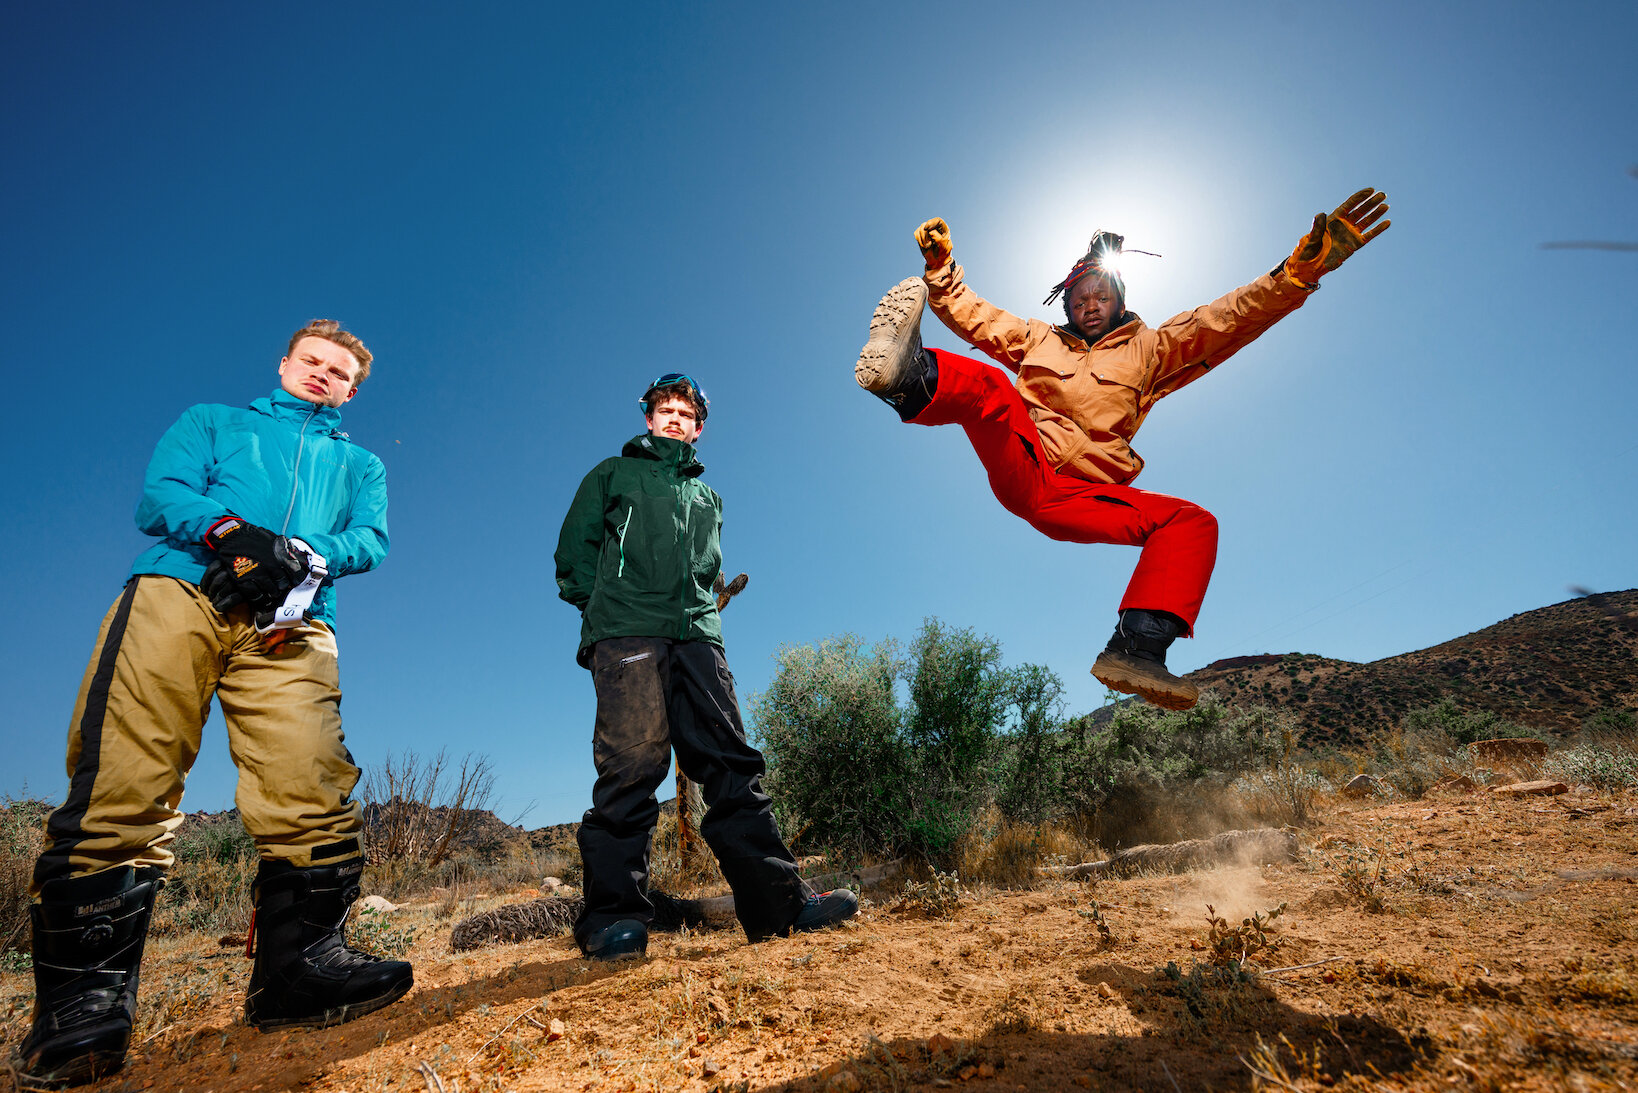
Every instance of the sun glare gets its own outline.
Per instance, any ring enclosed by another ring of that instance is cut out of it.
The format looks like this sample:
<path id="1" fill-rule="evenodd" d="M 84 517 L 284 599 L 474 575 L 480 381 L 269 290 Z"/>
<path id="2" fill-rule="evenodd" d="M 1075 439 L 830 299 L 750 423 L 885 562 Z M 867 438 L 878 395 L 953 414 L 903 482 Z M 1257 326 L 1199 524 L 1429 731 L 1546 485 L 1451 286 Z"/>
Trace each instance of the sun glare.
<path id="1" fill-rule="evenodd" d="M 1026 169 L 1013 172 L 1010 187 L 998 194 L 1000 201 L 989 222 L 1007 238 L 988 240 L 986 248 L 1000 264 L 985 280 L 1000 275 L 1013 293 L 1034 294 L 1036 300 L 1084 254 L 1089 241 L 1099 228 L 1124 235 L 1126 251 L 1109 263 L 1128 282 L 1129 300 L 1170 297 L 1170 282 L 1184 266 L 1204 258 L 1202 241 L 1214 238 L 1205 219 L 1216 205 L 1202 180 L 1177 171 L 1159 172 L 1152 163 L 1109 162 L 1096 165 L 1057 162 L 1037 172 Z"/>

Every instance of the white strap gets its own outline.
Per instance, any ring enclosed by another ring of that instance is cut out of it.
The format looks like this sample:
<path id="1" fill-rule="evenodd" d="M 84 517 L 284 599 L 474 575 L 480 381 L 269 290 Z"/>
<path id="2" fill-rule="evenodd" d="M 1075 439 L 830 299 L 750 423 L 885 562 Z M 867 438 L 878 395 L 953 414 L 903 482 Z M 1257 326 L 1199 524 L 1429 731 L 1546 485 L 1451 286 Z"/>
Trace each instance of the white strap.
<path id="1" fill-rule="evenodd" d="M 275 629 L 287 629 L 302 625 L 307 619 L 314 598 L 321 584 L 328 576 L 327 561 L 302 540 L 290 537 L 288 545 L 306 552 L 308 559 L 308 570 L 306 578 L 289 592 L 283 603 L 273 613 L 270 621 L 264 624 L 258 618 L 257 631 L 264 635 Z"/>

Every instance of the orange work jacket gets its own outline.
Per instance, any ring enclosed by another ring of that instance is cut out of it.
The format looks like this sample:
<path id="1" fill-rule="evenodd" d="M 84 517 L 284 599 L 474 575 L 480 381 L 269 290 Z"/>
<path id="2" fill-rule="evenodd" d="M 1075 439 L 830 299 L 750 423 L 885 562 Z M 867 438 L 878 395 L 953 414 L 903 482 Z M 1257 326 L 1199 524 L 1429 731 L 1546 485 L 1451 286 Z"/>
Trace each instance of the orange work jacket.
<path id="1" fill-rule="evenodd" d="M 1125 322 L 1090 345 L 1064 327 L 1015 316 L 978 297 L 965 283 L 962 266 L 949 263 L 925 273 L 931 310 L 958 336 L 1017 374 L 1015 384 L 1034 419 L 1043 453 L 1056 471 L 1097 483 L 1125 484 L 1139 475 L 1144 463 L 1129 443 L 1157 400 L 1198 379 L 1304 303 L 1311 290 L 1300 287 L 1278 269 L 1212 302 L 1176 316 L 1153 329 L 1128 311 Z"/>

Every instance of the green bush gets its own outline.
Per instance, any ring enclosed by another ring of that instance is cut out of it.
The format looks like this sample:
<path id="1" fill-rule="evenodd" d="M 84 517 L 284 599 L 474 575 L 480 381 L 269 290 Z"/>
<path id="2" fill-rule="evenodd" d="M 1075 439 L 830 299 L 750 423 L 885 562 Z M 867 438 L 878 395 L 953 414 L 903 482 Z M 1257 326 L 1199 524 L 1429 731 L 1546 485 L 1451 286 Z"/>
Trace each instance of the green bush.
<path id="1" fill-rule="evenodd" d="M 868 647 L 851 635 L 779 651 L 775 679 L 753 703 L 750 721 L 769 763 L 768 788 L 791 842 L 848 856 L 914 854 L 936 863 L 950 864 L 983 810 L 999 797 L 1004 814 L 1044 815 L 1054 787 L 1057 760 L 1049 734 L 1062 686 L 1054 674 L 1037 666 L 1003 668 L 997 642 L 929 618 L 905 654 L 893 640 Z M 906 699 L 901 702 L 896 687 L 902 682 Z"/>
<path id="2" fill-rule="evenodd" d="M 1551 754 L 1542 765 L 1542 776 L 1561 780 L 1573 786 L 1585 785 L 1604 790 L 1638 789 L 1638 756 L 1631 749 L 1600 744 L 1581 744 Z"/>
<path id="3" fill-rule="evenodd" d="M 28 922 L 29 890 L 34 864 L 43 846 L 43 824 L 53 807 L 45 801 L 7 798 L 0 810 L 0 955 L 15 950 L 28 950 L 30 943 Z"/>
<path id="4" fill-rule="evenodd" d="M 1067 802 L 1097 842 L 1109 847 L 1188 837 L 1219 827 L 1227 814 L 1241 811 L 1226 791 L 1241 774 L 1269 768 L 1286 752 L 1294 735 L 1290 714 L 1262 707 L 1232 709 L 1209 691 L 1193 709 L 1173 713 L 1139 702 L 1122 702 L 1108 722 L 1100 725 L 1090 716 L 1071 721 L 1065 728 L 1069 769 L 1065 787 Z"/>

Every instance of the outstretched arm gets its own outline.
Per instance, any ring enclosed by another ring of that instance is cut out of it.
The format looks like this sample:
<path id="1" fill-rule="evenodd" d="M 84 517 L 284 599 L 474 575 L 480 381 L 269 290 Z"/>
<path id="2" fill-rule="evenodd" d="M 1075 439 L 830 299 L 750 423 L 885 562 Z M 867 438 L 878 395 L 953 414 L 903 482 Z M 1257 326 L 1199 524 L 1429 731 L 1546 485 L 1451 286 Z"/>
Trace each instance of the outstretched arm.
<path id="1" fill-rule="evenodd" d="M 927 267 L 924 278 L 929 290 L 929 307 L 951 331 L 968 343 L 1015 372 L 1028 351 L 1050 334 L 1051 325 L 1035 320 L 1021 319 L 977 296 L 964 282 L 964 270 L 953 262 L 949 226 L 940 218 L 932 218 L 917 229 L 915 236 Z"/>
<path id="2" fill-rule="evenodd" d="M 1352 194 L 1332 214 L 1316 214 L 1313 225 L 1290 256 L 1271 273 L 1208 304 L 1168 320 L 1154 331 L 1156 367 L 1147 396 L 1149 402 L 1188 384 L 1237 352 L 1303 303 L 1318 286 L 1318 278 L 1340 266 L 1353 253 L 1387 229 L 1391 222 L 1381 218 L 1389 211 L 1384 194 L 1370 187 Z"/>

